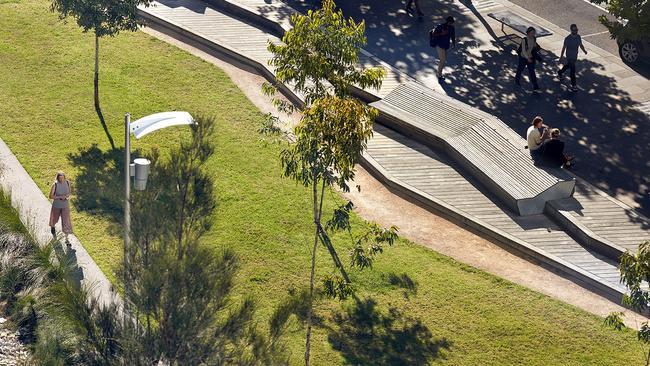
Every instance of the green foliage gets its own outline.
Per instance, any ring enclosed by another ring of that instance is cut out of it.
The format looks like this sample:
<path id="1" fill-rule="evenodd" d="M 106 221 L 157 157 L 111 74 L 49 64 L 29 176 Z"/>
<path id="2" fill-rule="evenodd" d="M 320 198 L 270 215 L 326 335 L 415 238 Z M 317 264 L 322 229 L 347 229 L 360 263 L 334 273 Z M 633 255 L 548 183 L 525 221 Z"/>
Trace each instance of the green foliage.
<path id="1" fill-rule="evenodd" d="M 161 360 L 172 365 L 198 365 L 202 364 L 243 365 L 281 364 L 285 362 L 279 338 L 283 322 L 277 321 L 272 324 L 273 337 L 267 337 L 257 330 L 254 320 L 255 306 L 253 300 L 245 299 L 240 305 L 232 304 L 230 297 L 236 273 L 239 267 L 239 259 L 231 250 L 225 250 L 218 254 L 200 242 L 212 225 L 216 206 L 213 177 L 205 171 L 206 163 L 214 151 L 214 119 L 199 116 L 191 127 L 191 137 L 172 150 L 167 161 L 162 161 L 156 153 L 151 157 L 155 164 L 149 179 L 149 188 L 136 198 L 133 207 L 133 244 L 128 250 L 129 258 L 127 272 L 128 283 L 126 297 L 138 323 L 132 344 L 135 348 L 128 353 L 143 365 Z"/>
<path id="2" fill-rule="evenodd" d="M 621 256 L 619 266 L 621 283 L 625 285 L 630 292 L 623 297 L 623 304 L 629 306 L 635 310 L 641 312 L 646 311 L 650 306 L 650 294 L 647 285 L 650 281 L 650 241 L 645 241 L 639 245 L 636 255 L 625 251 Z M 644 345 L 645 365 L 650 365 L 650 326 L 648 322 L 644 322 L 637 332 L 637 339 Z M 616 312 L 608 315 L 605 319 L 605 324 L 619 331 L 625 327 L 623 321 L 623 313 Z"/>
<path id="3" fill-rule="evenodd" d="M 608 314 L 605 319 L 604 321 L 605 325 L 613 328 L 619 331 L 623 329 L 625 327 L 623 319 L 624 312 L 613 312 L 609 314 Z"/>
<path id="4" fill-rule="evenodd" d="M 282 40 L 283 44 L 269 43 L 268 49 L 274 55 L 268 63 L 275 68 L 276 77 L 279 82 L 290 86 L 305 98 L 305 104 L 309 105 L 318 99 L 330 95 L 346 97 L 352 85 L 362 88 L 379 88 L 384 74 L 382 68 L 366 68 L 361 71 L 358 67 L 359 51 L 366 43 L 364 21 L 358 23 L 350 18 L 346 19 L 341 10 L 337 9 L 333 0 L 324 0 L 320 9 L 308 11 L 307 15 L 295 13 L 291 18 L 292 28 L 285 33 Z M 266 89 L 267 93 L 274 89 Z"/>
<path id="5" fill-rule="evenodd" d="M 83 30 L 85 32 L 92 31 L 97 37 L 110 36 L 115 36 L 122 30 L 135 31 L 142 22 L 137 15 L 137 6 L 141 4 L 148 5 L 151 0 L 94 0 L 90 1 L 84 0 L 52 0 L 51 9 L 59 14 L 61 20 L 71 16 Z"/>
<path id="6" fill-rule="evenodd" d="M 615 17 L 615 20 L 611 20 L 602 14 L 599 18 L 600 22 L 607 27 L 612 37 L 621 40 L 635 40 L 650 39 L 650 2 L 646 0 L 589 0 L 593 3 L 605 6 L 609 13 Z"/>

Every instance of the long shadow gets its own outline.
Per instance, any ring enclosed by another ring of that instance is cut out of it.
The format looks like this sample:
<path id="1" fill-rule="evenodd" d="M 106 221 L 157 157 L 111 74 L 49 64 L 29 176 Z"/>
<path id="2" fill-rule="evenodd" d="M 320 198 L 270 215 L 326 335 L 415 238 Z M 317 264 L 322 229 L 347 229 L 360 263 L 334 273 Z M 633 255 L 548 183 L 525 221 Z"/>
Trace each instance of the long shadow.
<path id="1" fill-rule="evenodd" d="M 560 128 L 569 152 L 576 156 L 577 168 L 575 173 L 595 185 L 613 195 L 621 194 L 630 198 L 647 214 L 650 210 L 650 167 L 647 157 L 650 152 L 650 118 L 636 109 L 636 105 L 627 94 L 619 89 L 614 78 L 604 75 L 602 65 L 588 60 L 580 60 L 577 76 L 580 90 L 572 93 L 568 87 L 568 79 L 557 80 L 557 55 L 547 51 L 545 62 L 540 65 L 538 75 L 543 92 L 538 94 L 532 93 L 526 79 L 522 79 L 523 89 L 514 84 L 516 55 L 499 49 L 480 50 L 480 57 L 474 57 L 464 53 L 456 53 L 455 68 L 444 88 L 448 95 L 497 116 L 523 137 L 533 115 L 542 115 L 548 125 Z"/>
<path id="2" fill-rule="evenodd" d="M 444 338 L 436 339 L 426 325 L 419 320 L 409 316 L 395 308 L 390 308 L 387 313 L 382 313 L 377 307 L 376 300 L 366 299 L 355 303 L 342 313 L 336 314 L 333 318 L 334 327 L 328 330 L 328 340 L 333 349 L 341 353 L 347 365 L 371 365 L 375 366 L 402 365 L 426 365 L 436 359 L 444 358 L 444 351 L 448 351 L 451 347 L 451 342 Z"/>

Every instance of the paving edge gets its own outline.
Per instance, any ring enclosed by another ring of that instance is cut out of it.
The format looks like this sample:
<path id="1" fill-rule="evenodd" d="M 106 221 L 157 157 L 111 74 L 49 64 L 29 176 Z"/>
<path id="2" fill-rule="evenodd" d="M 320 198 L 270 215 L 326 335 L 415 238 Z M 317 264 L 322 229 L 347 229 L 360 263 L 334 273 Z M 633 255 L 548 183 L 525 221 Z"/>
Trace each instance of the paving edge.
<path id="1" fill-rule="evenodd" d="M 166 18 L 162 19 L 142 9 L 138 9 L 138 15 L 145 20 L 145 25 L 160 32 L 185 41 L 189 40 L 203 48 L 228 58 L 253 69 L 260 73 L 266 80 L 273 83 L 276 88 L 295 105 L 303 106 L 304 102 L 296 94 L 283 84 L 277 82 L 272 72 L 259 62 L 245 56 L 230 47 L 210 41 L 207 37 L 197 32 L 187 30 L 180 25 Z"/>
<path id="2" fill-rule="evenodd" d="M 400 195 L 436 211 L 455 222 L 465 226 L 498 242 L 506 245 L 525 257 L 561 272 L 585 287 L 593 290 L 619 304 L 625 291 L 622 287 L 613 287 L 601 281 L 598 277 L 551 254 L 530 245 L 447 204 L 427 194 L 396 179 L 367 154 L 363 154 L 361 164 L 377 179 L 394 192 Z M 249 58 L 226 46 L 218 44 L 199 34 L 186 30 L 179 25 L 167 19 L 162 19 L 139 8 L 139 14 L 152 25 L 163 29 L 162 33 L 172 32 L 171 36 L 175 38 L 179 36 L 198 44 L 203 47 L 261 72 L 262 76 L 271 82 L 279 84 L 272 73 L 265 67 L 258 62 Z M 300 100 L 290 89 L 282 85 L 277 85 L 291 101 Z M 302 100 L 299 105 L 303 105 Z"/>
<path id="3" fill-rule="evenodd" d="M 533 246 L 446 203 L 416 188 L 409 185 L 394 177 L 369 155 L 365 152 L 361 162 L 362 166 L 393 192 L 412 201 L 413 200 L 427 208 L 432 209 L 455 222 L 467 227 L 480 234 L 505 245 L 524 257 L 568 275 L 570 279 L 589 289 L 590 289 L 619 304 L 626 290 L 622 287 L 614 286 L 602 281 L 596 276 L 552 254 Z"/>
<path id="4" fill-rule="evenodd" d="M 5 142 L 0 137 L 0 189 L 7 196 L 23 224 L 32 234 L 37 243 L 42 246 L 47 245 L 52 239 L 49 226 L 49 219 L 51 204 L 21 164 Z M 75 235 L 70 236 L 71 247 L 74 251 L 77 263 L 82 272 L 82 284 L 88 287 L 94 295 L 104 304 L 112 302 L 122 303 L 119 295 L 114 291 L 113 286 L 85 249 Z M 61 231 L 60 222 L 57 226 L 57 230 Z M 53 178 L 55 170 L 53 166 Z"/>

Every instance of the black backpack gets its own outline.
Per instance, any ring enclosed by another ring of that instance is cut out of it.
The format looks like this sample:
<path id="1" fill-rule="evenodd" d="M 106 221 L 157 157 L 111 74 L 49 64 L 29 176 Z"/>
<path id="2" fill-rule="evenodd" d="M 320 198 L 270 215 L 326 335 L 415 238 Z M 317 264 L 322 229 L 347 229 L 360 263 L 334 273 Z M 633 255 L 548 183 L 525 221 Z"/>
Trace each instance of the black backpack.
<path id="1" fill-rule="evenodd" d="M 429 43 L 431 47 L 435 47 L 437 46 L 438 36 L 437 38 L 434 34 L 435 32 L 435 28 L 429 31 Z"/>
<path id="2" fill-rule="evenodd" d="M 443 24 L 440 24 L 434 28 L 429 31 L 429 42 L 430 46 L 435 48 L 437 46 L 439 39 L 440 35 L 435 35 L 436 31 L 441 34 Z"/>

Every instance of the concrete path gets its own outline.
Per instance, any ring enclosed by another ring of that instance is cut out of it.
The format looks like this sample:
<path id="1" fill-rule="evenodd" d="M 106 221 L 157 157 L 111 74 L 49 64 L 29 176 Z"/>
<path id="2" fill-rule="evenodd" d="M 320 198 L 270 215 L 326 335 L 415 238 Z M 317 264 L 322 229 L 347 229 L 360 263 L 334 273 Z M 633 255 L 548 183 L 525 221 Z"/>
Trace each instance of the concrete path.
<path id="1" fill-rule="evenodd" d="M 558 57 L 569 23 L 559 27 L 551 22 L 556 19 L 543 19 L 506 0 L 421 1 L 426 16 L 420 21 L 404 12 L 405 1 L 339 0 L 337 2 L 347 16 L 366 21 L 368 42 L 366 49 L 381 59 L 428 86 L 437 90 L 439 86 L 435 76 L 437 57 L 428 44 L 428 31 L 448 15 L 455 16 L 459 47 L 448 56 L 447 81 L 441 85 L 448 95 L 497 116 L 522 136 L 534 115 L 542 115 L 548 124 L 561 129 L 570 152 L 578 157 L 577 174 L 613 196 L 650 216 L 650 146 L 650 116 L 647 112 L 650 99 L 650 81 L 647 73 L 640 74 L 623 63 L 617 55 L 588 43 L 589 36 L 586 44 L 589 54 L 584 58 L 580 54 L 578 78 L 579 91 L 575 93 L 568 91 L 568 77 L 561 84 L 556 77 Z M 513 78 L 517 62 L 511 37 L 515 32 L 506 28 L 507 35 L 501 32 L 499 23 L 488 17 L 488 13 L 505 9 L 516 12 L 552 31 L 554 35 L 540 39 L 540 44 L 549 51 L 542 68 L 538 73 L 544 93 L 534 95 L 524 76 L 523 88 L 515 87 Z M 303 12 L 317 5 L 319 0 L 285 0 L 295 8 Z M 235 0 L 248 3 L 256 0 Z M 557 19 L 558 24 L 567 20 Z"/>
<path id="2" fill-rule="evenodd" d="M 45 245 L 51 241 L 52 237 L 50 233 L 49 222 L 51 203 L 44 195 L 4 142 L 0 138 L 0 188 L 5 195 L 10 198 L 12 206 L 16 209 L 23 225 L 29 230 L 40 245 Z M 92 289 L 91 293 L 99 299 L 104 304 L 122 301 L 113 289 L 112 285 L 90 256 L 76 237 L 72 235 L 70 236 L 71 248 L 65 248 L 65 255 L 75 261 L 78 268 L 74 274 L 76 279 L 82 284 Z M 57 226 L 57 231 L 61 232 L 60 222 Z"/>

